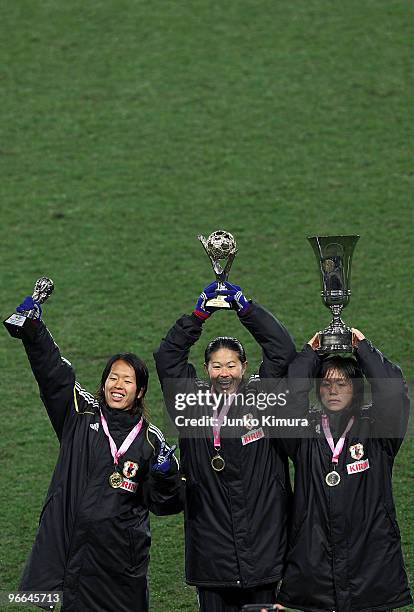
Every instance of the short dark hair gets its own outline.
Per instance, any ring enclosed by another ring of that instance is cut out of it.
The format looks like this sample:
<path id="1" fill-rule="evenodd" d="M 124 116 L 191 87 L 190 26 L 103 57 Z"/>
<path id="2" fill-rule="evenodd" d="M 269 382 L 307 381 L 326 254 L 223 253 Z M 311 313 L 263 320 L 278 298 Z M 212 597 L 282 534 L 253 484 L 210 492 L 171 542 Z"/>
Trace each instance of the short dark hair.
<path id="1" fill-rule="evenodd" d="M 316 382 L 316 392 L 319 402 L 321 402 L 320 392 L 321 382 L 329 370 L 338 370 L 343 373 L 344 377 L 351 381 L 353 388 L 352 411 L 355 412 L 359 410 L 363 404 L 364 400 L 364 376 L 362 371 L 356 360 L 352 357 L 346 357 L 339 355 L 329 355 L 323 358 Z"/>
<path id="2" fill-rule="evenodd" d="M 211 357 L 211 354 L 221 348 L 226 348 L 230 350 L 237 352 L 239 358 L 242 364 L 246 362 L 246 355 L 244 347 L 241 343 L 237 338 L 224 336 L 220 336 L 210 341 L 205 350 L 205 362 L 207 365 Z"/>
<path id="3" fill-rule="evenodd" d="M 137 391 L 143 390 L 143 395 L 139 398 L 137 397 L 131 409 L 130 408 L 132 414 L 143 414 L 144 417 L 148 418 L 148 412 L 144 402 L 144 397 L 147 391 L 149 375 L 148 369 L 144 361 L 137 356 L 135 353 L 118 353 L 111 356 L 108 360 L 102 373 L 100 385 L 96 394 L 97 400 L 101 403 L 105 403 L 105 398 L 104 387 L 112 367 L 116 361 L 124 361 L 134 369 L 136 379 Z"/>

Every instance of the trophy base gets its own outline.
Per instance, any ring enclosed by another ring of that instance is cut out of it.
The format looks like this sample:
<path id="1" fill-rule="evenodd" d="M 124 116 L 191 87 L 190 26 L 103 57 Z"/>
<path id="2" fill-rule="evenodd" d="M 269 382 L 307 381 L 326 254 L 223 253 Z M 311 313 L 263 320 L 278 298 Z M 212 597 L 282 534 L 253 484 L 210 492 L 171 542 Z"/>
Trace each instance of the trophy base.
<path id="1" fill-rule="evenodd" d="M 11 336 L 16 338 L 23 339 L 32 340 L 36 333 L 36 327 L 34 324 L 33 319 L 26 317 L 26 316 L 14 313 L 7 319 L 3 323 L 6 328 Z"/>
<path id="2" fill-rule="evenodd" d="M 225 296 L 220 295 L 216 296 L 218 297 L 212 298 L 206 302 L 206 307 L 209 308 L 230 309 L 231 309 L 231 304 L 225 300 Z"/>
<path id="3" fill-rule="evenodd" d="M 339 353 L 353 353 L 352 338 L 352 331 L 347 329 L 339 330 L 328 330 L 330 329 L 319 332 L 319 347 L 317 350 L 317 354 Z"/>

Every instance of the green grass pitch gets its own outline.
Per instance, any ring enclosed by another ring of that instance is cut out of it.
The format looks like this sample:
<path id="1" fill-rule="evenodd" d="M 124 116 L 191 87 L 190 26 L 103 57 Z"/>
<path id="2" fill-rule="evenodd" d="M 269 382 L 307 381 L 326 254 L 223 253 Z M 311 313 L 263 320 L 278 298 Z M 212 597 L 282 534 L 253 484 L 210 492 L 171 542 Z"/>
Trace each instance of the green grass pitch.
<path id="1" fill-rule="evenodd" d="M 230 278 L 279 317 L 294 334 L 298 347 L 329 321 L 329 313 L 320 300 L 316 261 L 305 236 L 320 233 L 360 233 L 354 257 L 351 300 L 343 319 L 365 332 L 411 379 L 414 375 L 412 322 L 413 218 L 413 38 L 414 7 L 410 0 L 292 0 L 198 0 L 162 2 L 158 0 L 9 0 L 0 6 L 0 218 L 1 314 L 6 318 L 40 275 L 53 277 L 57 289 L 44 310 L 45 319 L 65 355 L 74 363 L 80 383 L 93 392 L 107 356 L 119 350 L 134 350 L 149 363 L 151 374 L 148 402 L 155 424 L 163 425 L 161 396 L 151 356 L 162 336 L 181 313 L 190 312 L 201 289 L 213 279 L 209 262 L 195 235 L 223 228 L 235 234 L 240 248 Z M 20 344 L 3 331 L 0 346 L 2 411 L 0 445 L 0 590 L 14 590 L 31 544 L 57 452 L 57 445 Z M 182 516 L 152 519 L 153 542 L 150 574 L 152 611 L 195 612 L 195 591 L 184 584 Z M 394 487 L 408 573 L 414 574 L 413 443 L 408 436 L 395 464 Z M 220 333 L 237 335 L 245 342 L 252 371 L 260 359 L 259 351 L 232 313 L 221 313 L 207 322 L 201 343 L 193 349 L 192 360 L 201 368 L 203 347 L 209 338 Z"/>

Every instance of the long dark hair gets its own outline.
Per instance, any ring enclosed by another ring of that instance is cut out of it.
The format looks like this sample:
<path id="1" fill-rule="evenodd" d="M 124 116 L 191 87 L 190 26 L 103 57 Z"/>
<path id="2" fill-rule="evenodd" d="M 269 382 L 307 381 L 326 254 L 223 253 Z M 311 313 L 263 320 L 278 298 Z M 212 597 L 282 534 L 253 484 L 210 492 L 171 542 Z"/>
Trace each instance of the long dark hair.
<path id="1" fill-rule="evenodd" d="M 212 354 L 216 351 L 221 348 L 226 348 L 234 351 L 237 353 L 241 363 L 246 363 L 246 355 L 245 350 L 243 346 L 239 340 L 233 337 L 222 336 L 214 339 L 215 340 L 210 341 L 205 350 L 205 364 L 208 364 Z"/>
<path id="2" fill-rule="evenodd" d="M 329 355 L 323 359 L 316 382 L 316 392 L 319 402 L 321 402 L 320 389 L 322 380 L 326 375 L 329 370 L 337 370 L 341 372 L 345 378 L 351 382 L 353 387 L 353 395 L 351 407 L 352 412 L 357 412 L 363 404 L 364 400 L 364 378 L 363 373 L 356 360 L 352 357 L 345 357 L 338 355 Z"/>
<path id="3" fill-rule="evenodd" d="M 96 394 L 97 400 L 101 403 L 105 403 L 105 396 L 104 387 L 112 367 L 116 361 L 124 361 L 134 369 L 138 394 L 142 389 L 143 391 L 142 397 L 136 398 L 132 407 L 130 410 L 131 414 L 141 414 L 146 418 L 148 418 L 148 411 L 144 401 L 144 397 L 147 391 L 149 375 L 148 369 L 144 361 L 139 358 L 135 353 L 118 353 L 111 356 L 107 362 L 101 376 L 101 382 Z"/>

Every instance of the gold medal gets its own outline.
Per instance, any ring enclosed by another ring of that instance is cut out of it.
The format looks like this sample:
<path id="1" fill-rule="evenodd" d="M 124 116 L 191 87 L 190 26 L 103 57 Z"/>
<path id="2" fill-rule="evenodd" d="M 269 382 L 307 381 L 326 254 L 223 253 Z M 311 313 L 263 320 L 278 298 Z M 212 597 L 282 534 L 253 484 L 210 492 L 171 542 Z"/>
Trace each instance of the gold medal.
<path id="1" fill-rule="evenodd" d="M 116 471 L 109 476 L 109 483 L 112 488 L 118 488 L 122 485 L 123 479 L 123 475 Z"/>
<path id="2" fill-rule="evenodd" d="M 225 462 L 223 458 L 219 455 L 221 454 L 216 454 L 211 460 L 211 465 L 214 470 L 218 472 L 222 471 L 223 470 L 225 466 Z"/>
<path id="3" fill-rule="evenodd" d="M 338 485 L 341 479 L 339 473 L 334 470 L 326 475 L 325 480 L 328 485 L 329 486 L 333 487 Z"/>

